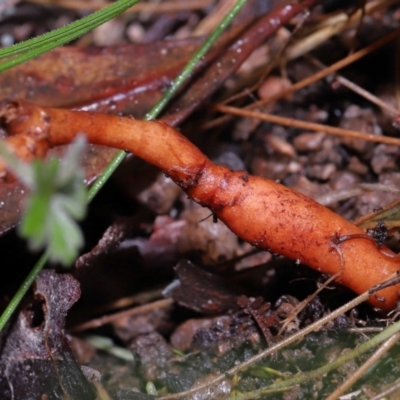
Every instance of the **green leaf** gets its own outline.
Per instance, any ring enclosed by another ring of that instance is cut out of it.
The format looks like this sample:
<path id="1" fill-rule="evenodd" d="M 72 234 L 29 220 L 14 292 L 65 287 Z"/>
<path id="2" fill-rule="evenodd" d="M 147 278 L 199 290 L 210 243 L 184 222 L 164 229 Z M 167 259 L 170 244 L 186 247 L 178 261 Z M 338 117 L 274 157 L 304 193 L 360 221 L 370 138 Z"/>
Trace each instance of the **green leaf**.
<path id="1" fill-rule="evenodd" d="M 59 262 L 66 266 L 70 265 L 76 260 L 78 249 L 82 246 L 84 241 L 80 228 L 67 212 L 59 205 L 52 203 L 50 213 L 52 215 L 52 219 L 47 222 L 49 222 L 48 231 L 49 236 L 47 248 L 50 261 Z"/>
<path id="2" fill-rule="evenodd" d="M 49 259 L 54 262 L 58 262 L 66 266 L 71 264 L 77 256 L 79 250 L 83 244 L 83 237 L 76 220 L 80 220 L 85 216 L 87 203 L 87 190 L 84 184 L 84 175 L 79 165 L 79 160 L 86 143 L 84 137 L 80 135 L 70 146 L 62 159 L 36 160 L 30 164 L 24 162 L 8 151 L 5 145 L 0 140 L 0 153 L 16 176 L 22 181 L 30 192 L 25 202 L 25 208 L 21 223 L 18 229 L 19 234 L 28 240 L 29 247 L 35 251 L 43 248 L 47 248 Z"/>
<path id="3" fill-rule="evenodd" d="M 20 235 L 25 238 L 31 238 L 29 243 L 32 250 L 37 250 L 41 248 L 46 239 L 46 230 L 43 226 L 46 220 L 48 200 L 42 196 L 34 194 L 28 198 L 22 221 L 18 229 Z"/>

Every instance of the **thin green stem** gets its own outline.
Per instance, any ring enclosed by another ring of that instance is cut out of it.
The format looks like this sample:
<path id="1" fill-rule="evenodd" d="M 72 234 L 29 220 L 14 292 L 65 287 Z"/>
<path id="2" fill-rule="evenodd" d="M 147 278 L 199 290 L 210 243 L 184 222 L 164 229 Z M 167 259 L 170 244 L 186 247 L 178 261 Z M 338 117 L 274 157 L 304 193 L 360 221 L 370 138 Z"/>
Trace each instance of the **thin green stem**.
<path id="1" fill-rule="evenodd" d="M 171 86 L 157 103 L 145 116 L 145 120 L 155 119 L 162 111 L 169 101 L 190 75 L 197 64 L 219 37 L 244 5 L 247 0 L 237 0 L 235 4 L 217 28 L 194 55 L 182 71 L 173 82 Z M 0 333 L 3 328 L 34 280 L 48 260 L 48 255 L 46 251 L 36 264 L 28 276 L 3 313 L 0 317 Z M 113 173 L 123 161 L 126 155 L 124 151 L 117 152 L 117 154 L 105 169 L 89 190 L 87 200 L 89 204 L 105 184 Z M 113 5 L 123 3 L 127 8 L 138 0 L 122 0 Z M 125 11 L 119 7 L 120 12 Z"/>
<path id="2" fill-rule="evenodd" d="M 11 316 L 18 306 L 20 302 L 30 287 L 35 280 L 37 276 L 47 262 L 48 256 L 47 252 L 45 252 L 36 263 L 34 267 L 24 281 L 9 303 L 4 311 L 0 317 L 0 333 Z"/>
<path id="3" fill-rule="evenodd" d="M 227 14 L 216 29 L 212 33 L 197 52 L 196 52 L 188 63 L 174 81 L 157 104 L 153 107 L 151 111 L 146 114 L 145 120 L 149 120 L 157 118 L 157 117 L 169 101 L 186 80 L 187 80 L 199 61 L 200 61 L 223 32 L 247 1 L 245 0 L 237 0 L 233 7 Z"/>
<path id="4" fill-rule="evenodd" d="M 114 172 L 126 157 L 126 151 L 119 151 L 115 157 L 110 162 L 102 173 L 96 180 L 91 187 L 88 192 L 88 203 L 90 203 L 102 188 Z"/>
<path id="5" fill-rule="evenodd" d="M 0 72 L 29 60 L 76 39 L 120 14 L 138 2 L 140 0 L 119 0 L 111 5 L 90 15 L 56 30 L 28 40 L 18 44 L 0 50 L 0 58 L 16 56 L 0 64 Z M 20 54 L 19 57 L 15 55 Z"/>

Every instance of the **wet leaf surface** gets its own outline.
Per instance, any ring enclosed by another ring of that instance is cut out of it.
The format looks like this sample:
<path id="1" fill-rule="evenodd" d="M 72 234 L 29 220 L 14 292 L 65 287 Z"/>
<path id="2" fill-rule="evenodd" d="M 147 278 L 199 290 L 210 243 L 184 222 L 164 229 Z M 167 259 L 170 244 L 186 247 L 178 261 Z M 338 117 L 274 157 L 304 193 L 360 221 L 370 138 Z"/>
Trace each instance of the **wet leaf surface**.
<path id="1" fill-rule="evenodd" d="M 138 117 L 147 112 L 194 52 L 204 39 L 200 37 L 186 40 L 168 40 L 155 42 L 150 46 L 146 44 L 132 44 L 104 47 L 78 47 L 68 46 L 56 49 L 33 60 L 4 72 L 0 76 L 0 94 L 2 98 L 23 99 L 42 105 L 92 110 L 110 113 L 124 113 Z"/>

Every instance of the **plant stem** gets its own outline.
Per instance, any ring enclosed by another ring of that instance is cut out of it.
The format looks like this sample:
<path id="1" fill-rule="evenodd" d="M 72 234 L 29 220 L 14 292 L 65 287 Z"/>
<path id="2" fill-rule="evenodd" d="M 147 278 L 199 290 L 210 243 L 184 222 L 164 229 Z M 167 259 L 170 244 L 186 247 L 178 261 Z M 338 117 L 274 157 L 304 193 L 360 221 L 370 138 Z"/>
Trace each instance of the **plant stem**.
<path id="1" fill-rule="evenodd" d="M 0 317 L 0 333 L 4 327 L 26 293 L 32 284 L 35 280 L 37 276 L 46 263 L 48 258 L 47 252 L 45 252 L 36 263 L 34 267 L 24 281 Z"/>
<path id="2" fill-rule="evenodd" d="M 237 0 L 229 13 L 224 18 L 216 30 L 215 30 L 194 55 L 182 71 L 173 82 L 170 88 L 165 92 L 163 96 L 151 110 L 146 115 L 145 120 L 155 119 L 165 107 L 170 99 L 188 78 L 197 64 L 219 37 L 244 5 L 247 0 Z M 0 317 L 0 333 L 5 325 L 34 280 L 48 260 L 48 255 L 46 251 L 36 264 L 21 286 Z M 113 173 L 123 161 L 126 155 L 125 151 L 120 150 L 89 190 L 87 200 L 89 204 L 105 184 Z M 131 5 L 138 0 L 121 0 L 119 3 Z"/>
<path id="3" fill-rule="evenodd" d="M 197 64 L 207 52 L 237 14 L 247 1 L 245 0 L 237 0 L 233 7 L 227 14 L 216 29 L 212 33 L 197 52 L 196 52 L 188 63 L 174 81 L 157 104 L 153 107 L 151 111 L 147 113 L 144 119 L 149 120 L 155 119 L 161 112 L 173 96 L 186 80 L 187 80 Z"/>

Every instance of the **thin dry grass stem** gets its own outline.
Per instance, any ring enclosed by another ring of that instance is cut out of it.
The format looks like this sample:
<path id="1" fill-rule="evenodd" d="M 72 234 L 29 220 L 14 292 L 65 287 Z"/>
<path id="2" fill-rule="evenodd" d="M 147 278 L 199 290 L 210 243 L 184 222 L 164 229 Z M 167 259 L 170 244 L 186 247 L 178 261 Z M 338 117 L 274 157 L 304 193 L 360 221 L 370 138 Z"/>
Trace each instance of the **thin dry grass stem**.
<path id="1" fill-rule="evenodd" d="M 373 94 L 351 81 L 341 76 L 337 76 L 336 81 L 350 90 L 351 90 L 372 103 L 379 107 L 384 111 L 385 111 L 393 116 L 397 116 L 399 114 L 399 110 L 393 107 L 389 104 L 383 101 Z"/>
<path id="2" fill-rule="evenodd" d="M 352 373 L 350 377 L 346 380 L 333 392 L 325 400 L 336 400 L 353 386 L 358 380 L 362 378 L 365 373 L 377 362 L 399 341 L 400 337 L 400 331 L 391 337 L 382 344 L 367 361 L 362 364 L 356 371 Z"/>
<path id="3" fill-rule="evenodd" d="M 364 215 L 360 217 L 354 221 L 352 222 L 356 225 L 364 228 L 367 224 L 373 222 L 375 225 L 377 221 L 379 219 L 384 219 L 384 218 L 389 211 L 394 210 L 397 212 L 400 206 L 400 199 L 396 199 L 396 200 L 388 204 L 382 208 L 380 209 Z"/>
<path id="4" fill-rule="evenodd" d="M 155 301 L 151 303 L 139 306 L 110 315 L 103 316 L 75 326 L 67 330 L 70 332 L 78 332 L 99 327 L 117 320 L 120 318 L 148 313 L 161 308 L 166 308 L 172 305 L 175 302 L 171 299 L 160 299 L 162 300 Z"/>
<path id="5" fill-rule="evenodd" d="M 400 193 L 400 188 L 393 185 L 388 185 L 380 183 L 367 183 L 363 182 L 365 183 L 360 183 L 359 185 L 362 189 L 370 191 L 381 191 L 389 193 L 393 193 L 395 194 Z"/>
<path id="6" fill-rule="evenodd" d="M 280 93 L 272 97 L 264 99 L 250 105 L 249 108 L 254 108 L 274 102 L 278 100 L 294 93 L 324 78 L 349 65 L 355 62 L 376 50 L 398 37 L 400 36 L 400 28 L 399 30 L 394 31 L 373 43 L 358 51 L 353 53 L 346 57 L 318 72 L 294 84 Z"/>
<path id="7" fill-rule="evenodd" d="M 319 196 L 315 199 L 317 202 L 325 206 L 328 206 L 343 200 L 365 193 L 365 190 L 359 185 L 354 186 L 356 187 L 352 187 L 330 191 Z"/>
<path id="8" fill-rule="evenodd" d="M 381 327 L 370 327 L 366 326 L 368 327 L 362 327 L 348 328 L 347 331 L 353 333 L 363 334 L 370 333 L 378 333 L 382 332 L 385 328 Z"/>
<path id="9" fill-rule="evenodd" d="M 371 293 L 371 291 L 367 291 L 346 304 L 300 331 L 272 346 L 229 370 L 215 378 L 195 388 L 179 393 L 163 396 L 158 400 L 173 400 L 182 398 L 193 394 L 210 386 L 216 385 L 226 378 L 228 376 L 233 376 L 247 369 L 258 362 L 280 350 L 294 343 L 304 339 L 305 336 L 312 332 L 320 330 L 325 325 L 341 315 L 367 300 Z"/>
<path id="10" fill-rule="evenodd" d="M 299 40 L 290 48 L 286 54 L 287 58 L 291 60 L 308 53 L 319 45 L 325 42 L 333 36 L 345 30 L 355 27 L 357 28 L 359 23 L 364 15 L 371 14 L 379 10 L 384 9 L 393 4 L 398 2 L 400 0 L 385 0 L 387 1 L 378 0 L 367 4 L 365 8 L 359 9 L 350 16 L 345 12 L 327 18 L 311 29 L 315 30 L 304 38 Z"/>
<path id="11" fill-rule="evenodd" d="M 211 33 L 220 23 L 225 16 L 232 8 L 235 3 L 235 0 L 220 0 L 215 6 L 212 13 L 210 13 L 202 19 L 199 23 L 194 29 L 191 34 L 195 36 L 207 35 Z"/>
<path id="12" fill-rule="evenodd" d="M 259 75 L 257 82 L 250 87 L 246 87 L 245 89 L 240 92 L 229 97 L 223 100 L 221 104 L 228 104 L 234 101 L 246 96 L 250 96 L 263 82 L 270 73 L 275 68 L 280 64 L 286 63 L 287 62 L 286 58 L 284 61 L 284 53 L 290 44 L 292 38 L 296 33 L 303 25 L 309 16 L 308 12 L 298 16 L 300 19 L 292 32 L 286 28 L 282 26 L 276 36 L 277 37 L 284 35 L 284 37 L 282 40 L 277 51 L 273 54 L 270 55 L 270 62 L 268 62 Z M 280 68 L 282 72 L 285 68 L 281 65 Z"/>
<path id="13" fill-rule="evenodd" d="M 358 0 L 358 9 L 355 10 L 357 11 L 361 11 L 361 15 L 356 27 L 354 37 L 357 38 L 359 37 L 363 24 L 363 20 L 364 18 L 367 14 L 366 10 L 367 8 L 367 0 Z M 354 47 L 351 51 L 352 52 L 354 51 Z"/>
<path id="14" fill-rule="evenodd" d="M 298 304 L 297 305 L 293 310 L 291 314 L 284 320 L 281 328 L 278 333 L 278 337 L 284 332 L 289 324 L 295 319 L 296 319 L 299 314 L 315 297 L 331 283 L 340 275 L 340 272 L 336 273 L 338 274 L 333 275 L 328 279 L 321 285 L 319 285 L 318 289 L 315 291 L 305 299 Z"/>
<path id="15" fill-rule="evenodd" d="M 243 108 L 246 110 L 253 110 L 266 105 L 269 105 L 298 91 L 318 81 L 355 62 L 400 36 L 400 28 L 364 48 L 350 55 L 326 68 L 296 83 L 273 96 L 257 101 Z M 222 116 L 211 121 L 203 125 L 203 129 L 210 129 L 220 125 L 230 118 L 226 116 Z"/>
<path id="16" fill-rule="evenodd" d="M 400 193 L 400 189 L 392 185 L 388 185 L 377 183 L 360 183 L 352 187 L 348 187 L 344 189 L 339 189 L 330 191 L 314 199 L 317 201 L 317 202 L 325 206 L 331 205 L 339 201 L 345 200 L 352 197 L 359 195 L 366 192 L 377 191 L 399 194 Z"/>
<path id="17" fill-rule="evenodd" d="M 344 259 L 343 254 L 340 249 L 338 245 L 332 242 L 332 247 L 336 250 L 340 258 L 341 267 L 339 271 L 328 279 L 321 285 L 320 285 L 316 291 L 310 295 L 304 300 L 297 305 L 290 316 L 286 318 L 278 334 L 278 336 L 282 334 L 286 328 L 309 303 L 323 290 L 328 287 L 329 284 L 339 277 L 343 269 L 344 263 Z"/>
<path id="18" fill-rule="evenodd" d="M 396 229 L 400 228 L 400 221 L 396 220 L 398 221 L 385 221 L 385 226 L 388 230 L 392 229 Z M 367 224 L 366 223 L 365 229 L 367 229 L 374 228 L 376 225 L 376 221 L 375 223 Z"/>
<path id="19" fill-rule="evenodd" d="M 393 394 L 399 391 L 400 391 L 400 380 L 397 380 L 396 383 L 395 383 L 391 386 L 377 395 L 370 398 L 368 399 L 371 400 L 380 400 L 384 399 L 389 398 L 389 395 Z"/>
<path id="20" fill-rule="evenodd" d="M 379 98 L 373 94 L 346 78 L 338 74 L 334 74 L 334 80 L 350 90 L 364 98 L 379 107 L 384 111 L 388 113 L 393 116 L 397 116 L 399 114 L 399 110 L 387 103 L 383 101 Z M 306 56 L 310 61 L 310 62 L 322 69 L 327 68 L 323 63 L 313 57 Z"/>
<path id="21" fill-rule="evenodd" d="M 203 9 L 215 1 L 212 0 L 176 0 L 150 3 L 152 2 L 145 3 L 145 2 L 137 4 L 125 11 L 125 13 L 131 13 L 148 12 L 155 13 L 174 12 L 184 10 L 196 10 Z M 96 11 L 110 5 L 112 3 L 107 1 L 99 2 L 93 2 L 77 0 L 59 0 L 57 3 L 58 6 L 79 11 Z M 53 1 L 45 0 L 32 0 L 33 3 L 47 5 L 55 3 Z"/>
<path id="22" fill-rule="evenodd" d="M 255 111 L 251 111 L 247 109 L 241 109 L 234 107 L 216 104 L 211 107 L 216 110 L 224 113 L 243 117 L 252 118 L 285 126 L 290 127 L 308 130 L 346 137 L 364 140 L 377 143 L 381 143 L 400 146 L 400 139 L 398 138 L 383 136 L 378 136 L 373 134 L 343 129 L 315 123 L 289 118 L 268 114 L 262 113 Z"/>
<path id="23" fill-rule="evenodd" d="M 373 43 L 354 53 L 349 55 L 328 67 L 298 82 L 274 96 L 259 101 L 250 105 L 249 108 L 254 108 L 274 102 L 298 91 L 314 83 L 355 62 L 371 53 L 400 36 L 400 29 L 398 29 Z"/>
<path id="24" fill-rule="evenodd" d="M 99 306 L 94 305 L 93 307 L 86 308 L 85 310 L 88 314 L 95 315 L 103 315 L 107 313 L 115 312 L 118 310 L 126 309 L 140 305 L 150 303 L 160 299 L 164 298 L 163 293 L 164 287 L 161 288 L 137 293 L 135 295 L 127 296 L 120 298 L 106 304 L 103 304 Z"/>
<path id="25" fill-rule="evenodd" d="M 336 24 L 343 22 L 348 22 L 349 24 L 353 24 L 359 20 L 365 15 L 376 13 L 377 11 L 385 9 L 394 4 L 399 2 L 399 0 L 368 0 L 362 8 L 360 7 L 352 13 L 350 15 L 346 12 L 334 12 L 327 18 L 322 19 L 317 26 L 320 29 L 324 27 Z M 349 17 L 352 18 L 349 23 Z M 362 0 L 357 3 L 361 4 Z"/>

